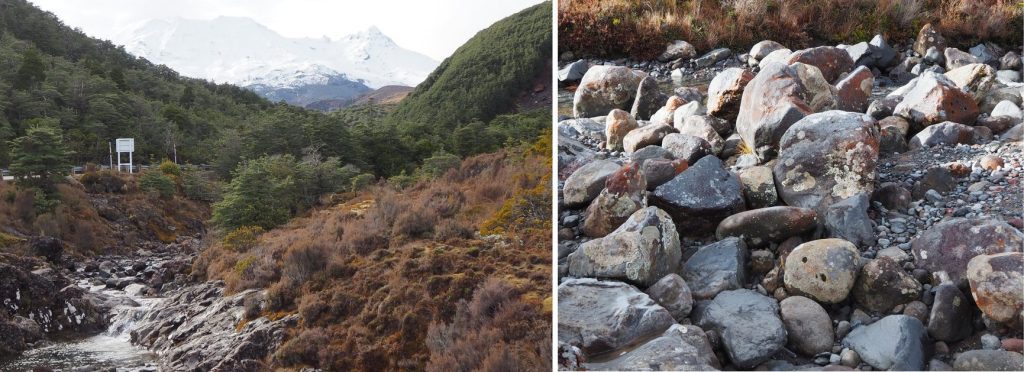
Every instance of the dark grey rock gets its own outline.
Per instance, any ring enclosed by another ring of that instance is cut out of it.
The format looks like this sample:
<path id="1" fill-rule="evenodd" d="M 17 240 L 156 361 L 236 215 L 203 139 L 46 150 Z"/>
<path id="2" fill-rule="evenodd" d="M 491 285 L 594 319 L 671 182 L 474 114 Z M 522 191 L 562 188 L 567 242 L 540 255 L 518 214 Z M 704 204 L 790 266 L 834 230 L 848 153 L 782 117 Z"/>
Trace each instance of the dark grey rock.
<path id="1" fill-rule="evenodd" d="M 663 106 L 668 98 L 661 90 L 656 81 L 653 77 L 648 76 L 641 80 L 634 101 L 630 114 L 638 120 L 649 120 L 654 113 Z"/>
<path id="2" fill-rule="evenodd" d="M 927 327 L 929 335 L 934 339 L 941 341 L 954 342 L 970 336 L 973 332 L 973 308 L 968 300 L 956 286 L 948 283 L 937 286 L 934 291 L 935 293 Z"/>
<path id="3" fill-rule="evenodd" d="M 673 273 L 667 275 L 646 289 L 645 293 L 669 311 L 677 321 L 681 321 L 690 315 L 693 304 L 693 299 L 689 287 L 683 278 L 677 274 Z"/>
<path id="4" fill-rule="evenodd" d="M 869 203 L 867 194 L 859 193 L 849 198 L 844 199 L 828 207 L 825 214 L 824 223 L 828 237 L 844 239 L 859 247 L 864 247 L 874 245 L 877 237 L 870 218 L 867 213 Z"/>
<path id="5" fill-rule="evenodd" d="M 787 340 L 786 328 L 779 316 L 779 305 L 774 299 L 746 289 L 738 289 L 720 293 L 702 309 L 698 314 L 694 315 L 696 323 L 706 330 L 713 329 L 720 335 L 723 348 L 733 364 L 741 368 L 751 368 L 765 361 L 783 348 Z"/>
<path id="6" fill-rule="evenodd" d="M 583 367 L 588 370 L 717 370 L 720 365 L 704 333 L 700 328 L 695 326 L 674 324 L 660 336 L 622 354 L 609 361 L 597 363 L 584 363 Z"/>
<path id="7" fill-rule="evenodd" d="M 588 279 L 569 279 L 559 285 L 558 290 L 559 331 L 558 335 L 559 341 L 580 348 L 585 354 L 594 355 L 618 349 L 643 339 L 662 333 L 674 323 L 671 314 L 645 294 L 634 287 L 621 282 Z"/>
<path id="8" fill-rule="evenodd" d="M 742 288 L 746 280 L 746 269 L 749 259 L 749 250 L 740 238 L 730 237 L 702 247 L 688 259 L 682 268 L 682 275 L 689 287 L 694 299 L 701 300 L 714 298 L 718 293 L 726 290 Z"/>
<path id="9" fill-rule="evenodd" d="M 925 342 L 926 337 L 925 328 L 918 319 L 904 315 L 890 315 L 870 325 L 858 327 L 852 330 L 843 341 L 844 345 L 856 351 L 863 361 L 875 368 L 886 370 L 923 370 L 925 366 Z"/>
<path id="10" fill-rule="evenodd" d="M 953 365 L 954 370 L 961 371 L 1019 371 L 1024 369 L 1024 357 L 1019 353 L 1003 350 L 970 350 L 959 354 L 956 358 Z"/>
<path id="11" fill-rule="evenodd" d="M 745 210 L 742 189 L 738 176 L 728 171 L 721 160 L 713 156 L 705 156 L 670 181 L 656 188 L 651 197 L 652 204 L 660 207 L 672 216 L 681 235 L 691 236 L 695 234 L 703 234 L 713 231 L 722 220 L 730 215 Z"/>

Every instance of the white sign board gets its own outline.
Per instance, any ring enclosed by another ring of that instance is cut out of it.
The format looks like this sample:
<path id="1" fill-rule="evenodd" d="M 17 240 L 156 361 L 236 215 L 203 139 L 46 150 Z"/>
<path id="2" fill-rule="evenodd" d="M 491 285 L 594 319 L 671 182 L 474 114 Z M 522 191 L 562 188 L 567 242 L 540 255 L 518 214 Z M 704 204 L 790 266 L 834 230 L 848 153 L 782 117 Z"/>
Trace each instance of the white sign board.
<path id="1" fill-rule="evenodd" d="M 134 152 L 134 138 L 117 138 L 116 141 L 116 152 L 120 153 L 125 152 Z"/>

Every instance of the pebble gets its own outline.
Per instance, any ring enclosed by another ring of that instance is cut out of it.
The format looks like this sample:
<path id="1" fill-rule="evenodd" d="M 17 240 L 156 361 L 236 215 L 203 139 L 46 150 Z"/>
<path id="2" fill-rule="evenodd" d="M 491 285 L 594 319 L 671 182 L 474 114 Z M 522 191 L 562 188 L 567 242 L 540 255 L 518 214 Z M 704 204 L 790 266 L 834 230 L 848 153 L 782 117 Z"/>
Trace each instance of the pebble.
<path id="1" fill-rule="evenodd" d="M 988 350 L 995 350 L 1001 348 L 1001 343 L 998 337 L 994 335 L 990 334 L 985 334 L 981 336 L 981 340 L 982 348 Z"/>

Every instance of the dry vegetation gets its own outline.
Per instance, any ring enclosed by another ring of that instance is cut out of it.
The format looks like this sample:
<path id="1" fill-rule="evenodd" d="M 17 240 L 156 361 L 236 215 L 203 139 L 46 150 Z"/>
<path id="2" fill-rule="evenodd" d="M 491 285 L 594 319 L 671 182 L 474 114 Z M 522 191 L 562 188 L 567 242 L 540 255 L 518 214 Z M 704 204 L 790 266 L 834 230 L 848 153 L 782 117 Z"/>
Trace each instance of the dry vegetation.
<path id="1" fill-rule="evenodd" d="M 569 50 L 581 55 L 600 57 L 628 56 L 646 60 L 657 56 L 669 40 L 686 40 L 702 51 L 721 46 L 744 49 L 759 41 L 768 39 L 778 41 L 791 48 L 812 46 L 816 44 L 866 41 L 879 32 L 890 40 L 903 40 L 915 37 L 920 27 L 932 21 L 955 46 L 971 46 L 982 40 L 1018 46 L 1022 43 L 1022 5 L 1011 0 L 812 0 L 790 1 L 766 0 L 698 0 L 688 1 L 666 0 L 566 0 L 559 2 L 559 45 L 562 50 Z"/>
<path id="2" fill-rule="evenodd" d="M 424 181 L 398 192 L 383 183 L 332 207 L 327 207 L 261 234 L 255 229 L 225 233 L 211 240 L 194 265 L 195 276 L 226 281 L 229 292 L 252 288 L 268 288 L 262 308 L 251 313 L 276 316 L 297 311 L 303 321 L 271 360 L 276 367 L 297 370 L 304 366 L 335 370 L 465 370 L 479 368 L 506 371 L 511 365 L 526 370 L 550 370 L 551 299 L 550 286 L 550 165 L 550 132 L 529 149 L 514 149 L 466 158 L 461 165 L 432 181 Z"/>
<path id="3" fill-rule="evenodd" d="M 203 221 L 209 218 L 209 206 L 177 195 L 170 199 L 162 198 L 156 193 L 140 191 L 136 176 L 106 172 L 91 172 L 57 185 L 59 202 L 42 209 L 33 189 L 19 187 L 10 182 L 0 182 L 0 251 L 26 249 L 21 243 L 34 234 L 63 239 L 66 251 L 72 255 L 87 256 L 98 254 L 122 254 L 140 247 L 143 242 L 173 242 L 180 236 L 189 236 L 203 230 Z"/>

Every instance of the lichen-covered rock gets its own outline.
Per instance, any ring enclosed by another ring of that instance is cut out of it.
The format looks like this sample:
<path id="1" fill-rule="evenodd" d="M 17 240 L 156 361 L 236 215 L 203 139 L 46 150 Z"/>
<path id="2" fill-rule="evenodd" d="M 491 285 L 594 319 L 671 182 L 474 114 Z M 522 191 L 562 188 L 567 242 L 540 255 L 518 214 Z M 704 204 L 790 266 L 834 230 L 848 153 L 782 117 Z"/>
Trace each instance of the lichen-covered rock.
<path id="1" fill-rule="evenodd" d="M 629 163 L 607 179 L 605 189 L 590 204 L 585 211 L 581 231 L 588 237 L 602 237 L 613 231 L 623 223 L 636 211 L 645 206 L 646 202 L 646 181 L 637 164 Z"/>
<path id="2" fill-rule="evenodd" d="M 980 255 L 971 259 L 968 264 L 966 275 L 970 285 L 972 295 L 981 311 L 989 318 L 995 321 L 1019 328 L 1022 323 L 1024 315 L 1024 253 L 1016 252 Z"/>
<path id="3" fill-rule="evenodd" d="M 780 197 L 789 205 L 815 209 L 820 212 L 836 202 L 861 193 L 871 194 L 876 176 L 875 168 L 878 157 L 878 134 L 872 119 L 868 115 L 839 111 L 828 111 L 810 115 L 791 126 L 781 140 L 779 158 L 773 170 Z"/>
<path id="4" fill-rule="evenodd" d="M 573 116 L 577 118 L 603 115 L 615 108 L 626 110 L 630 109 L 640 83 L 646 74 L 626 67 L 598 65 L 590 67 L 584 75 L 575 93 L 573 103 Z"/>
<path id="5" fill-rule="evenodd" d="M 937 28 L 930 23 L 927 23 L 919 32 L 912 49 L 920 55 L 925 55 L 930 47 L 934 47 L 940 51 L 940 52 L 946 48 L 946 42 L 943 36 L 938 32 Z"/>
<path id="6" fill-rule="evenodd" d="M 841 239 L 820 239 L 801 244 L 794 249 L 786 258 L 783 278 L 786 289 L 789 293 L 805 295 L 820 302 L 827 303 L 837 303 L 846 299 L 855 282 L 859 268 L 860 253 L 853 244 Z"/>
<path id="7" fill-rule="evenodd" d="M 708 88 L 708 99 L 707 110 L 708 114 L 717 117 L 732 121 L 735 120 L 738 113 L 744 87 L 754 78 L 754 74 L 748 70 L 737 68 L 728 68 L 717 74 L 711 81 Z"/>
<path id="8" fill-rule="evenodd" d="M 571 174 L 566 180 L 563 187 L 563 203 L 569 207 L 585 205 L 598 196 L 603 188 L 608 177 L 620 169 L 619 165 L 611 161 L 605 160 L 596 160 L 581 167 Z"/>
<path id="9" fill-rule="evenodd" d="M 957 355 L 953 365 L 954 370 L 959 371 L 1019 371 L 1024 369 L 1024 355 L 1017 352 L 1002 350 L 968 350 Z"/>
<path id="10" fill-rule="evenodd" d="M 714 298 L 718 293 L 726 290 L 743 288 L 746 278 L 746 269 L 749 259 L 749 252 L 743 241 L 737 238 L 727 238 L 702 247 L 686 261 L 682 268 L 682 276 L 686 281 L 694 299 L 702 300 Z"/>
<path id="11" fill-rule="evenodd" d="M 568 271 L 571 276 L 613 279 L 626 281 L 646 287 L 668 274 L 675 272 L 679 268 L 681 257 L 680 242 L 672 219 L 662 210 L 652 207 L 647 207 L 633 213 L 626 222 L 604 237 L 583 243 L 577 250 L 568 256 Z"/>
<path id="12" fill-rule="evenodd" d="M 743 187 L 743 194 L 749 209 L 756 209 L 774 206 L 779 203 L 779 199 L 771 167 L 764 166 L 753 166 L 738 171 L 738 175 Z"/>
<path id="13" fill-rule="evenodd" d="M 961 288 L 968 288 L 965 274 L 969 261 L 976 256 L 984 254 L 993 254 L 1009 252 L 1020 252 L 1024 243 L 1024 234 L 1008 224 L 998 220 L 957 218 L 938 223 L 921 233 L 911 244 L 911 249 L 916 261 L 916 266 L 932 273 L 934 283 L 951 282 Z"/>
<path id="14" fill-rule="evenodd" d="M 786 328 L 779 316 L 779 304 L 773 299 L 748 289 L 738 289 L 720 293 L 698 314 L 692 315 L 699 326 L 705 330 L 713 329 L 720 335 L 723 348 L 734 365 L 741 368 L 752 368 L 769 358 L 783 348 L 787 340 Z"/>
<path id="15" fill-rule="evenodd" d="M 790 68 L 794 70 L 805 92 L 803 96 L 804 100 L 807 104 L 814 112 L 818 112 L 836 109 L 838 100 L 838 92 L 835 86 L 830 83 L 815 66 L 797 62 L 790 65 Z"/>
<path id="16" fill-rule="evenodd" d="M 618 349 L 643 339 L 659 334 L 675 322 L 667 310 L 657 304 L 648 296 L 634 287 L 625 283 L 612 281 L 603 281 L 587 278 L 585 279 L 569 279 L 558 285 L 558 340 L 581 349 L 584 354 L 594 355 Z"/>
<path id="17" fill-rule="evenodd" d="M 662 142 L 662 147 L 671 152 L 674 158 L 684 160 L 690 164 L 694 164 L 699 160 L 705 156 L 714 155 L 712 145 L 702 138 L 690 134 L 674 133 L 667 134 Z"/>
<path id="18" fill-rule="evenodd" d="M 963 66 L 946 72 L 944 75 L 958 87 L 963 90 L 971 94 L 972 97 L 979 101 L 987 94 L 995 82 L 996 76 L 996 70 L 990 66 L 984 64 L 976 63 Z"/>
<path id="19" fill-rule="evenodd" d="M 904 304 L 918 298 L 921 290 L 921 284 L 903 270 L 897 262 L 888 257 L 881 257 L 876 259 L 868 261 L 861 270 L 853 290 L 853 295 L 858 304 L 864 308 L 872 311 L 885 312 L 897 305 Z"/>
<path id="20" fill-rule="evenodd" d="M 756 247 L 764 246 L 772 242 L 780 242 L 792 236 L 796 236 L 815 229 L 818 224 L 817 214 L 814 210 L 805 208 L 784 206 L 771 207 L 751 210 L 735 214 L 723 220 L 718 226 L 716 232 L 716 238 L 721 239 L 728 237 L 741 237 L 750 245 Z"/>
<path id="21" fill-rule="evenodd" d="M 690 116 L 683 118 L 682 122 L 675 125 L 679 133 L 698 137 L 706 141 L 711 147 L 711 153 L 719 156 L 723 149 L 726 141 L 721 137 L 717 128 L 714 127 L 720 123 L 714 117 L 701 115 L 702 116 Z"/>
<path id="22" fill-rule="evenodd" d="M 943 52 L 946 65 L 946 70 L 949 71 L 972 64 L 978 64 L 983 62 L 969 53 L 964 52 L 956 48 L 951 47 L 947 47 Z"/>
<path id="23" fill-rule="evenodd" d="M 726 169 L 724 163 L 715 156 L 705 156 L 670 181 L 656 188 L 650 199 L 651 203 L 663 209 L 671 215 L 680 233 L 684 235 L 701 234 L 713 231 L 722 220 L 730 215 L 745 210 L 741 185 L 737 176 Z"/>

